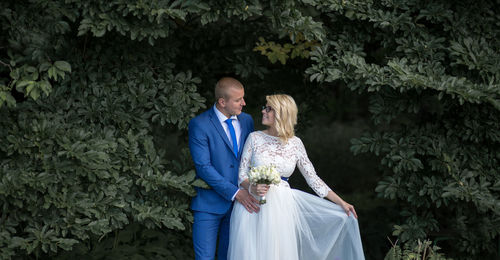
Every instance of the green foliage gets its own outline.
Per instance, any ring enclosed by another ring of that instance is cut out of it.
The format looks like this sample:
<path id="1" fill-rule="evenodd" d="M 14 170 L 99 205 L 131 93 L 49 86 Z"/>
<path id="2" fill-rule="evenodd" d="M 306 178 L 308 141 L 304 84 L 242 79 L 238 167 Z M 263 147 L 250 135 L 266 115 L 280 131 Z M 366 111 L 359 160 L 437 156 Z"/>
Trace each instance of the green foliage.
<path id="1" fill-rule="evenodd" d="M 205 99 L 196 92 L 201 80 L 188 71 L 177 71 L 163 50 L 144 49 L 141 43 L 119 39 L 108 43 L 109 39 L 74 38 L 74 21 L 79 20 L 83 23 L 87 14 L 95 13 L 91 4 L 88 9 L 76 9 L 74 3 L 35 1 L 29 4 L 2 3 L 2 35 L 8 35 L 9 52 L 2 52 L 0 60 L 11 59 L 2 66 L 2 98 L 9 106 L 0 108 L 0 202 L 1 212 L 0 239 L 2 260 L 17 256 L 54 257 L 62 251 L 76 248 L 77 252 L 92 254 L 108 245 L 97 241 L 136 222 L 149 229 L 161 228 L 176 233 L 189 227 L 192 217 L 188 209 L 189 198 L 195 194 L 194 185 L 204 185 L 195 179 L 189 155 L 184 149 L 174 161 L 165 157 L 165 147 L 157 147 L 152 130 L 157 126 L 171 126 L 177 129 L 185 129 L 188 121 L 204 104 Z M 163 244 L 163 257 L 170 258 L 178 256 L 175 244 Z M 16 103 L 12 96 L 21 93 L 27 98 Z M 64 30 L 52 27 L 62 23 L 68 25 Z M 131 48 L 139 48 L 135 53 L 127 52 Z M 158 244 L 167 240 L 157 239 Z M 22 35 L 19 30 L 29 32 Z"/>
<path id="2" fill-rule="evenodd" d="M 78 30 L 78 36 L 84 35 L 90 32 L 94 37 L 102 37 L 109 32 L 115 31 L 125 36 L 126 35 L 132 40 L 136 40 L 140 41 L 147 39 L 149 44 L 154 45 L 155 40 L 159 38 L 166 38 L 178 26 L 178 22 L 185 21 L 187 15 L 191 13 L 197 13 L 209 7 L 201 1 L 150 1 L 146 2 L 140 1 L 134 3 L 124 0 L 109 2 L 94 1 L 90 3 L 85 2 L 75 1 L 74 8 L 81 10 L 81 21 Z"/>
<path id="3" fill-rule="evenodd" d="M 401 215 L 405 220 L 403 224 L 395 226 L 394 234 L 404 241 L 414 241 L 430 236 L 445 240 L 445 246 L 458 257 L 468 258 L 491 257 L 498 251 L 500 194 L 498 187 L 500 180 L 496 172 L 499 167 L 500 130 L 500 73 L 498 6 L 488 1 L 472 4 L 463 2 L 439 1 L 430 3 L 423 1 L 382 2 L 360 1 L 343 1 L 341 5 L 331 1 L 307 1 L 319 9 L 330 9 L 329 21 L 322 20 L 330 29 L 324 45 L 311 52 L 312 66 L 306 70 L 312 80 L 326 85 L 342 81 L 352 90 L 371 92 L 369 109 L 373 120 L 379 129 L 353 140 L 351 150 L 356 154 L 369 152 L 379 156 L 385 169 L 385 176 L 379 183 L 376 189 L 380 196 L 396 200 L 402 205 Z"/>
<path id="4" fill-rule="evenodd" d="M 184 229 L 191 216 L 187 208 L 188 196 L 195 195 L 191 184 L 194 180 L 194 172 L 186 162 L 173 173 L 162 155 L 162 149 L 155 148 L 152 137 L 146 132 L 156 117 L 184 128 L 196 105 L 196 99 L 191 100 L 189 90 L 195 91 L 189 75 L 182 73 L 175 75 L 167 74 L 165 79 L 154 80 L 151 73 L 140 73 L 141 77 L 129 75 L 131 79 L 124 84 L 117 82 L 119 75 L 112 77 L 114 84 L 109 84 L 105 79 L 96 78 L 85 88 L 71 89 L 69 85 L 62 85 L 44 101 L 52 106 L 47 106 L 40 102 L 25 101 L 14 109 L 2 111 L 2 180 L 0 184 L 4 211 L 4 227 L 10 239 L 17 242 L 10 245 L 10 250 L 24 250 L 29 254 L 57 252 L 59 248 L 67 250 L 75 243 L 89 239 L 90 235 L 102 236 L 133 221 L 137 221 L 149 228 L 162 227 L 173 229 Z M 166 102 L 173 95 L 185 103 L 166 111 L 161 102 Z M 93 73 L 81 75 L 85 78 L 92 77 Z M 185 152 L 183 160 L 190 160 Z M 78 76 L 73 74 L 73 79 L 78 82 Z M 119 84 L 122 91 L 117 92 Z"/>
<path id="5" fill-rule="evenodd" d="M 43 94 L 47 97 L 51 92 L 54 84 L 63 81 L 65 76 L 71 73 L 71 66 L 67 61 L 54 59 L 53 53 L 61 51 L 64 41 L 56 36 L 69 32 L 69 24 L 65 19 L 73 20 L 75 15 L 58 8 L 57 4 L 51 4 L 44 1 L 27 6 L 22 4 L 11 7 L 9 3 L 1 3 L 0 19 L 3 25 L 1 34 L 6 36 L 2 40 L 2 44 L 8 45 L 9 49 L 1 54 L 0 61 L 2 67 L 0 71 L 9 75 L 9 79 L 2 77 L 0 84 L 0 108 L 5 101 L 9 107 L 16 106 L 12 94 L 13 89 L 27 97 L 36 100 Z"/>
<path id="6" fill-rule="evenodd" d="M 279 60 L 282 65 L 285 65 L 288 58 L 294 59 L 295 57 L 308 58 L 309 54 L 313 47 L 318 46 L 318 43 L 315 41 L 304 41 L 304 37 L 300 37 L 295 44 L 286 43 L 282 45 L 273 41 L 267 42 L 261 37 L 259 37 L 259 42 L 255 44 L 258 45 L 252 50 L 256 51 L 260 51 L 261 55 L 267 56 L 270 62 L 274 64 Z"/>
<path id="7" fill-rule="evenodd" d="M 147 229 L 136 223 L 132 223 L 122 229 L 109 234 L 105 237 L 100 239 L 90 239 L 96 245 L 91 245 L 92 250 L 88 250 L 84 245 L 80 244 L 72 251 L 59 254 L 55 259 L 59 260 L 80 259 L 193 259 L 194 257 L 192 250 L 186 250 L 186 245 L 191 244 L 191 230 L 180 231 L 153 229 Z"/>
<path id="8" fill-rule="evenodd" d="M 194 180 L 194 172 L 186 168 L 174 173 L 167 170 L 169 163 L 162 159 L 161 151 L 155 149 L 151 137 L 146 136 L 146 131 L 138 131 L 131 128 L 119 130 L 112 125 L 104 125 L 72 119 L 80 116 L 64 110 L 55 113 L 44 111 L 37 114 L 17 112 L 4 113 L 2 118 L 10 119 L 16 116 L 18 123 L 9 127 L 5 124 L 13 121 L 2 120 L 2 134 L 7 137 L 2 145 L 2 153 L 8 157 L 2 161 L 2 180 L 0 184 L 3 213 L 3 230 L 6 234 L 6 241 L 12 240 L 7 251 L 12 250 L 38 255 L 54 253 L 61 249 L 67 250 L 77 243 L 89 239 L 92 235 L 100 237 L 123 227 L 135 220 L 149 228 L 162 227 L 173 229 L 183 229 L 191 217 L 187 208 L 188 196 L 195 195 L 191 184 Z M 54 94 L 50 97 L 57 98 L 64 103 L 68 103 Z M 24 104 L 18 106 L 20 110 L 24 108 Z M 59 113 L 68 115 L 65 119 Z M 190 160 L 186 153 L 185 160 Z M 81 113 L 88 112 L 80 109 Z"/>
<path id="9" fill-rule="evenodd" d="M 383 260 L 445 260 L 449 259 L 442 254 L 437 252 L 440 248 L 435 245 L 431 246 L 432 242 L 428 240 L 421 241 L 419 240 L 412 246 L 406 243 L 401 250 L 401 246 L 397 245 L 397 240 L 396 242 L 389 251 Z"/>

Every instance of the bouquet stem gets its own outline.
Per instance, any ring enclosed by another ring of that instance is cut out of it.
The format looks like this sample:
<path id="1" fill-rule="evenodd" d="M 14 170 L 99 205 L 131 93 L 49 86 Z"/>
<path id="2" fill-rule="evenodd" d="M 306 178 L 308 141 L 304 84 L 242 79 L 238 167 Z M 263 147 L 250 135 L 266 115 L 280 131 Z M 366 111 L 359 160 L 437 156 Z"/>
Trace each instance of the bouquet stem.
<path id="1" fill-rule="evenodd" d="M 266 197 L 264 196 L 259 196 L 259 204 L 263 205 L 264 204 L 267 202 L 266 199 Z"/>

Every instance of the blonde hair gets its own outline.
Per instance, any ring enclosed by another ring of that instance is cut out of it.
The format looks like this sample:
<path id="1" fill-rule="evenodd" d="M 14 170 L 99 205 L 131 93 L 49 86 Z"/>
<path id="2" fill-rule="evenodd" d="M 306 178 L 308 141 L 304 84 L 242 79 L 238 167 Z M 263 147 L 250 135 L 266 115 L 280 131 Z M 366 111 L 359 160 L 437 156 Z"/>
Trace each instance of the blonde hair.
<path id="1" fill-rule="evenodd" d="M 294 128 L 297 122 L 297 117 L 298 109 L 294 100 L 291 96 L 283 94 L 277 94 L 273 95 L 266 96 L 267 103 L 271 106 L 275 113 L 275 128 L 278 134 L 278 136 L 283 142 L 287 142 L 289 138 L 291 138 L 295 135 Z"/>

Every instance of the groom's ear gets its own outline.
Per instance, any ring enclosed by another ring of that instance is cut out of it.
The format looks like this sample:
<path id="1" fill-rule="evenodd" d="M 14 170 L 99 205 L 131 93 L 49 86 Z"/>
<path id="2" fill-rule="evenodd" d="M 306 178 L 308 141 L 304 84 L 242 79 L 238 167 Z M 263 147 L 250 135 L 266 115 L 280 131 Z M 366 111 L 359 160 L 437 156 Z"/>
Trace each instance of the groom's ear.
<path id="1" fill-rule="evenodd" d="M 217 102 L 221 107 L 225 107 L 225 103 L 226 103 L 224 99 L 224 97 L 223 99 L 222 97 L 218 99 Z"/>

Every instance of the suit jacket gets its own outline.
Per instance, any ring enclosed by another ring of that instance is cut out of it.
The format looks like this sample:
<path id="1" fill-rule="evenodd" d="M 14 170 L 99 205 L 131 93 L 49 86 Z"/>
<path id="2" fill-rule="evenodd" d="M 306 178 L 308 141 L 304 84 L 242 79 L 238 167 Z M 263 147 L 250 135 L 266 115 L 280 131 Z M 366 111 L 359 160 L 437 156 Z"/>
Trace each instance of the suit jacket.
<path id="1" fill-rule="evenodd" d="M 238 189 L 238 172 L 240 159 L 244 144 L 248 136 L 254 129 L 254 125 L 252 117 L 245 113 L 241 113 L 238 117 L 241 128 L 241 133 L 238 157 L 233 153 L 231 144 L 221 124 L 216 115 L 213 106 L 211 108 L 191 120 L 188 127 L 189 137 L 189 146 L 192 158 L 194 162 L 197 177 L 202 179 L 213 189 L 205 189 L 196 187 L 197 195 L 191 200 L 191 210 L 220 214 L 226 213 L 232 204 L 232 198 Z"/>

